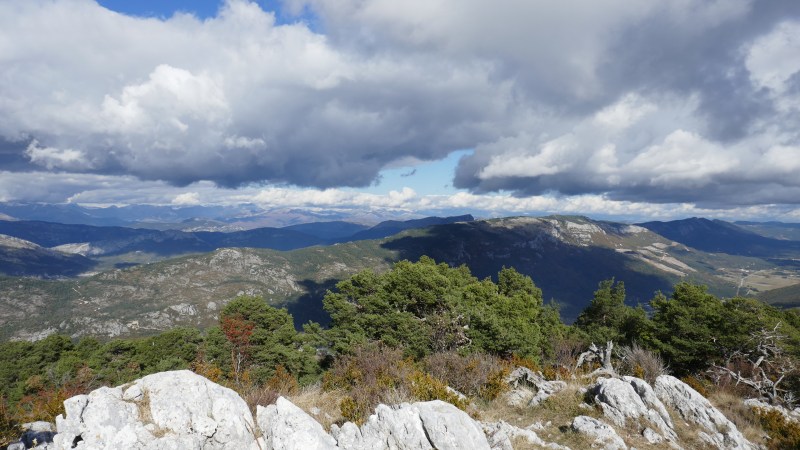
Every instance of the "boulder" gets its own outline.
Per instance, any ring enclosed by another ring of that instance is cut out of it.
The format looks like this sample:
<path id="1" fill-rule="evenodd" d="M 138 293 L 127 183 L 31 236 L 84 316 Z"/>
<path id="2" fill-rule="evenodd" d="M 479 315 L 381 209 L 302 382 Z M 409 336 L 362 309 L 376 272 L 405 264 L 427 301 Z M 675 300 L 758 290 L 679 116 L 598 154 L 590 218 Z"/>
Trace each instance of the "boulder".
<path id="1" fill-rule="evenodd" d="M 56 422 L 58 433 L 54 439 L 55 449 L 75 448 L 88 450 L 128 448 L 175 449 L 191 448 L 198 449 L 244 449 L 255 448 L 254 425 L 248 406 L 234 391 L 216 384 L 190 371 L 184 370 L 153 374 L 126 385 L 113 388 L 104 387 L 85 395 L 75 396 L 65 401 L 66 417 L 58 416 Z"/>
<path id="2" fill-rule="evenodd" d="M 363 442 L 364 440 L 360 430 L 358 426 L 351 422 L 346 422 L 340 427 L 335 424 L 331 425 L 331 434 L 337 442 L 339 449 L 352 449 L 356 450 L 364 448 Z"/>
<path id="3" fill-rule="evenodd" d="M 619 426 L 625 426 L 628 418 L 637 422 L 644 420 L 655 426 L 666 439 L 673 441 L 677 440 L 671 420 L 663 404 L 657 397 L 650 386 L 643 380 L 632 377 L 624 377 L 623 379 L 615 378 L 601 378 L 590 391 L 596 403 L 600 405 L 605 415 L 615 424 Z"/>
<path id="4" fill-rule="evenodd" d="M 575 431 L 588 437 L 594 439 L 593 448 L 602 448 L 606 450 L 627 450 L 627 445 L 611 426 L 597 419 L 586 416 L 578 416 L 573 419 L 572 426 Z"/>
<path id="5" fill-rule="evenodd" d="M 522 429 L 502 421 L 492 423 L 488 422 L 480 423 L 488 440 L 492 450 L 514 450 L 512 440 L 516 438 L 524 438 L 532 445 L 543 448 L 547 448 L 557 450 L 570 450 L 569 448 L 555 443 L 548 443 L 543 440 L 532 430 L 528 426 L 528 429 Z"/>
<path id="6" fill-rule="evenodd" d="M 674 429 L 674 425 L 664 404 L 659 400 L 652 387 L 644 380 L 639 378 L 628 376 L 623 376 L 622 380 L 630 384 L 642 401 L 648 408 L 656 413 L 662 419 L 664 424 L 667 425 L 670 430 Z"/>
<path id="7" fill-rule="evenodd" d="M 32 422 L 22 424 L 21 427 L 23 431 L 44 432 L 54 432 L 53 426 L 50 422 L 42 421 L 38 421 Z"/>
<path id="8" fill-rule="evenodd" d="M 701 438 L 717 448 L 735 450 L 749 450 L 758 448 L 743 436 L 736 426 L 729 420 L 704 397 L 685 383 L 669 375 L 660 375 L 654 383 L 654 392 L 661 401 L 676 410 L 684 420 L 697 425 L 703 429 L 700 433 Z"/>
<path id="9" fill-rule="evenodd" d="M 402 404 L 393 408 L 386 405 L 378 405 L 375 410 L 375 414 L 371 415 L 361 429 L 362 441 L 353 450 L 386 449 L 398 449 L 402 450 L 421 449 L 427 450 L 433 448 L 426 436 L 418 411 L 408 404 Z"/>
<path id="10" fill-rule="evenodd" d="M 512 406 L 537 406 L 552 395 L 562 390 L 566 387 L 566 383 L 562 381 L 549 381 L 545 379 L 541 372 L 536 372 L 524 367 L 518 367 L 507 376 L 505 382 L 512 388 L 509 392 L 505 394 L 506 403 Z"/>
<path id="11" fill-rule="evenodd" d="M 464 449 L 489 450 L 490 446 L 485 435 L 479 425 L 464 412 L 446 402 L 437 400 L 428 402 L 406 403 L 392 407 L 380 404 L 360 429 L 352 423 L 345 423 L 341 428 L 333 426 L 332 433 L 340 449 L 355 450 L 390 449 L 407 450 L 426 450 L 431 449 L 446 450 Z"/>
<path id="12" fill-rule="evenodd" d="M 469 417 L 467 413 L 446 402 L 439 400 L 416 403 L 412 405 L 418 410 L 423 427 L 430 442 L 435 449 L 442 450 L 450 449 L 454 450 L 466 448 L 479 449 L 488 449 L 489 445 L 480 425 Z"/>
<path id="13" fill-rule="evenodd" d="M 283 397 L 279 397 L 274 405 L 270 405 L 266 407 L 257 406 L 257 423 L 262 432 L 267 448 L 275 450 L 327 450 L 337 448 L 336 440 L 325 432 L 322 426 L 315 420 L 301 409 Z"/>

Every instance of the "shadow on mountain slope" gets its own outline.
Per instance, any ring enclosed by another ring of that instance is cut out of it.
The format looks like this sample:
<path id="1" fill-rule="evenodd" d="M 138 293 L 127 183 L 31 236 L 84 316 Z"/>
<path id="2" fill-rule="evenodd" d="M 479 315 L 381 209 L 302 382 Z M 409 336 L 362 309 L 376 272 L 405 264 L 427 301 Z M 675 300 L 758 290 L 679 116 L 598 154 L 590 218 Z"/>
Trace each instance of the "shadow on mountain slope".
<path id="1" fill-rule="evenodd" d="M 692 218 L 667 222 L 649 222 L 637 224 L 671 240 L 707 252 L 756 257 L 800 257 L 800 242 L 796 241 L 775 239 L 763 236 L 731 223 L 720 220 L 711 220 L 703 218 Z"/>
<path id="2" fill-rule="evenodd" d="M 481 222 L 467 223 L 431 227 L 422 232 L 402 235 L 386 242 L 381 246 L 398 252 L 399 258 L 415 261 L 424 255 L 453 266 L 465 264 L 470 268 L 473 275 L 480 278 L 491 277 L 496 280 L 497 273 L 503 267 L 513 267 L 518 271 L 531 277 L 537 286 L 542 289 L 545 302 L 553 299 L 552 292 L 561 292 L 555 300 L 562 306 L 561 315 L 565 321 L 572 322 L 590 301 L 599 282 L 613 277 L 625 283 L 628 303 L 632 305 L 648 302 L 657 291 L 669 292 L 678 278 L 661 273 L 625 255 L 604 247 L 571 245 L 554 239 L 542 239 L 528 231 L 493 227 Z"/>
<path id="3" fill-rule="evenodd" d="M 330 322 L 330 317 L 323 307 L 323 300 L 325 295 L 328 290 L 334 289 L 336 284 L 342 280 L 332 279 L 328 279 L 318 283 L 308 279 L 297 282 L 305 289 L 306 293 L 299 297 L 294 301 L 286 305 L 287 310 L 293 317 L 295 328 L 301 330 L 303 325 L 310 321 L 314 321 L 326 327 Z"/>

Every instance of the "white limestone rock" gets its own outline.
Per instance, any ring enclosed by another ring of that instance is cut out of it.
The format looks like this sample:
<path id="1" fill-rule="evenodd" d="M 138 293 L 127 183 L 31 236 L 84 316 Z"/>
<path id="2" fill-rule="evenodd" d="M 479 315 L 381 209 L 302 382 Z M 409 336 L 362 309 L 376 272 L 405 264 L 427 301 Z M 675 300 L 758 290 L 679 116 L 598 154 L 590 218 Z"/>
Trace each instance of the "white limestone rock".
<path id="1" fill-rule="evenodd" d="M 705 398 L 691 387 L 679 380 L 669 375 L 662 375 L 657 378 L 654 384 L 654 392 L 661 401 L 675 409 L 685 421 L 698 425 L 704 429 L 700 434 L 702 438 L 715 447 L 728 450 L 749 450 L 758 448 L 745 438 L 733 423 L 729 420 Z"/>
<path id="2" fill-rule="evenodd" d="M 602 448 L 606 450 L 627 450 L 627 446 L 623 440 L 611 426 L 597 419 L 586 416 L 578 416 L 573 419 L 572 428 L 577 432 L 594 439 L 593 448 Z"/>
<path id="3" fill-rule="evenodd" d="M 460 449 L 490 450 L 489 443 L 479 424 L 473 420 L 464 412 L 449 403 L 437 400 L 428 402 L 406 403 L 395 406 L 379 405 L 360 429 L 352 423 L 345 423 L 341 428 L 333 426 L 331 433 L 336 440 L 340 449 L 353 450 L 421 450 L 437 449 L 439 450 Z"/>
<path id="4" fill-rule="evenodd" d="M 59 416 L 56 420 L 58 432 L 54 440 L 56 449 L 75 448 L 89 450 L 128 448 L 135 449 L 248 449 L 255 446 L 254 425 L 249 409 L 244 401 L 233 391 L 218 385 L 190 371 L 185 370 L 153 374 L 121 387 L 97 389 L 89 394 L 71 398 L 65 401 L 66 417 Z"/>
<path id="5" fill-rule="evenodd" d="M 642 418 L 655 426 L 666 439 L 673 441 L 677 440 L 677 436 L 673 429 L 671 420 L 664 406 L 647 383 L 640 379 L 632 377 L 624 377 L 623 379 L 613 378 L 600 378 L 592 389 L 595 401 L 601 406 L 606 417 L 618 426 L 625 426 L 628 418 L 638 422 Z"/>
<path id="6" fill-rule="evenodd" d="M 493 423 L 489 422 L 480 423 L 489 443 L 491 450 L 513 450 L 512 440 L 520 437 L 526 439 L 529 443 L 538 447 L 556 450 L 570 450 L 569 448 L 555 443 L 548 443 L 543 440 L 531 429 L 522 429 L 502 421 Z"/>
<path id="7" fill-rule="evenodd" d="M 335 424 L 332 425 L 331 430 L 331 435 L 336 439 L 339 449 L 350 449 L 357 450 L 364 449 L 364 440 L 361 431 L 358 426 L 351 422 L 346 422 L 340 428 Z"/>
<path id="8" fill-rule="evenodd" d="M 512 406 L 537 406 L 554 394 L 566 388 L 566 383 L 562 381 L 547 381 L 540 372 L 536 372 L 524 367 L 518 367 L 507 376 L 505 382 L 512 388 L 509 392 L 505 394 L 506 403 Z"/>
<path id="9" fill-rule="evenodd" d="M 416 449 L 425 450 L 433 448 L 426 436 L 418 411 L 408 404 L 402 404 L 394 408 L 384 405 L 378 405 L 374 414 L 369 417 L 367 421 L 361 428 L 364 449 Z"/>
<path id="10" fill-rule="evenodd" d="M 266 407 L 257 406 L 257 423 L 263 434 L 267 448 L 277 450 L 328 450 L 337 448 L 336 440 L 325 432 L 321 425 L 301 409 L 283 397 L 279 397 L 274 405 L 270 405 Z"/>
<path id="11" fill-rule="evenodd" d="M 467 448 L 478 450 L 489 450 L 488 442 L 479 424 L 470 418 L 468 414 L 449 403 L 439 400 L 415 403 L 411 406 L 417 409 L 424 429 L 429 440 L 433 447 L 439 450 L 455 450 Z"/>
<path id="12" fill-rule="evenodd" d="M 634 391 L 638 394 L 644 404 L 651 410 L 656 412 L 663 421 L 663 423 L 669 427 L 669 429 L 674 429 L 674 425 L 665 406 L 658 398 L 653 389 L 646 381 L 639 378 L 628 376 L 623 376 L 622 379 L 633 387 Z"/>
<path id="13" fill-rule="evenodd" d="M 653 444 L 658 444 L 663 442 L 664 438 L 659 434 L 655 431 L 650 428 L 645 428 L 642 434 L 645 439 L 648 443 Z"/>
<path id="14" fill-rule="evenodd" d="M 53 432 L 53 426 L 50 422 L 42 421 L 35 421 L 37 422 L 24 423 L 20 427 L 23 431 L 42 432 Z"/>
<path id="15" fill-rule="evenodd" d="M 528 389 L 522 388 L 510 390 L 503 394 L 503 398 L 506 404 L 513 407 L 521 407 L 528 406 L 535 395 L 533 391 Z"/>

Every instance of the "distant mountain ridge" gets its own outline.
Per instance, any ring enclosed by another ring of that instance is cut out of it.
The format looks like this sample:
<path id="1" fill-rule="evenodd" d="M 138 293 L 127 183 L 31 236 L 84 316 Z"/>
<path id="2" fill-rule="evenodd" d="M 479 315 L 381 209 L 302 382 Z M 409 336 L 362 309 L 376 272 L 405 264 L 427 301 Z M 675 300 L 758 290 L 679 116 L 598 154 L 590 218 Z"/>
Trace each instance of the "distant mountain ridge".
<path id="1" fill-rule="evenodd" d="M 41 246 L 90 257 L 97 257 L 139 252 L 151 253 L 163 257 L 177 256 L 185 254 L 210 252 L 219 248 L 236 247 L 261 248 L 287 251 L 312 246 L 386 237 L 403 230 L 423 226 L 475 220 L 469 215 L 450 217 L 435 217 L 406 221 L 387 221 L 370 228 L 362 225 L 339 221 L 307 223 L 280 228 L 266 227 L 234 232 L 212 232 L 204 231 L 188 232 L 173 230 L 154 230 L 138 228 L 112 227 L 19 220 L 11 221 L 0 220 L 0 233 L 33 242 Z"/>
<path id="2" fill-rule="evenodd" d="M 317 246 L 283 252 L 248 248 L 224 248 L 208 253 L 186 256 L 120 270 L 107 271 L 84 279 L 53 282 L 0 277 L 0 337 L 34 339 L 55 331 L 75 335 L 124 336 L 149 334 L 179 325 L 208 326 L 214 323 L 220 307 L 240 293 L 260 295 L 272 304 L 288 306 L 298 325 L 309 319 L 325 322 L 327 317 L 321 306 L 322 296 L 338 282 L 362 269 L 387 270 L 392 262 L 404 259 L 416 260 L 423 254 L 454 266 L 466 264 L 478 278 L 495 276 L 502 267 L 513 267 L 530 276 L 543 291 L 546 300 L 554 299 L 562 304 L 562 314 L 569 321 L 573 320 L 589 301 L 599 281 L 613 277 L 625 282 L 630 304 L 646 302 L 659 290 L 668 291 L 674 282 L 687 278 L 711 284 L 715 292 L 730 295 L 735 289 L 733 283 L 711 277 L 703 271 L 704 255 L 688 251 L 643 228 L 625 224 L 595 221 L 582 217 L 555 216 L 542 218 L 523 217 L 457 222 L 407 230 L 386 238 L 356 241 L 329 246 Z M 36 305 L 27 301 L 30 297 L 41 299 Z"/>
<path id="3" fill-rule="evenodd" d="M 780 259 L 702 251 L 664 237 L 642 226 L 595 220 L 579 216 L 517 217 L 473 221 L 469 215 L 449 218 L 433 218 L 427 223 L 452 222 L 420 228 L 411 228 L 387 237 L 281 251 L 267 249 L 222 247 L 208 253 L 199 253 L 118 270 L 107 270 L 86 278 L 58 281 L 0 277 L 0 338 L 36 339 L 56 331 L 73 335 L 122 336 L 147 335 L 179 325 L 208 326 L 215 323 L 219 308 L 238 294 L 260 295 L 273 305 L 287 306 L 299 325 L 308 320 L 327 321 L 321 306 L 322 296 L 338 282 L 364 268 L 382 272 L 401 259 L 416 260 L 424 254 L 452 266 L 466 264 L 477 278 L 494 277 L 502 267 L 512 267 L 529 276 L 543 291 L 545 299 L 559 302 L 564 319 L 571 322 L 590 300 L 598 282 L 612 277 L 625 283 L 629 304 L 648 302 L 657 290 L 668 292 L 677 281 L 689 281 L 708 285 L 712 293 L 724 297 L 760 292 L 800 281 L 800 264 L 790 258 Z M 253 239 L 297 233 L 312 239 L 320 238 L 292 229 L 265 229 L 242 233 L 178 233 L 208 245 L 211 240 L 226 238 L 230 242 L 240 242 L 248 236 Z M 335 234 L 359 228 L 342 223 L 300 227 L 302 231 Z M 683 227 L 685 242 L 704 227 Z M 391 222 L 374 228 L 390 234 L 399 224 Z M 404 223 L 410 227 L 421 222 Z"/>
<path id="4" fill-rule="evenodd" d="M 692 218 L 667 222 L 648 222 L 637 224 L 669 239 L 703 251 L 723 253 L 734 255 L 762 257 L 775 257 L 800 256 L 800 241 L 788 241 L 767 237 L 731 223 L 719 220 L 711 220 L 703 218 Z"/>
<path id="5" fill-rule="evenodd" d="M 377 239 L 393 235 L 408 229 L 421 228 L 436 225 L 440 225 L 459 222 L 469 222 L 475 220 L 473 216 L 468 214 L 459 216 L 447 217 L 429 217 L 421 219 L 415 219 L 404 221 L 398 221 L 394 220 L 384 221 L 370 228 L 361 231 L 351 236 L 352 240 Z"/>
<path id="6" fill-rule="evenodd" d="M 31 276 L 48 278 L 73 277 L 92 268 L 95 263 L 84 256 L 66 253 L 41 247 L 35 243 L 14 237 L 0 234 L 0 273 L 12 276 Z"/>
<path id="7" fill-rule="evenodd" d="M 733 223 L 734 224 L 763 236 L 781 240 L 789 240 L 800 241 L 800 223 L 789 223 L 770 221 L 772 222 L 760 222 L 738 221 Z"/>

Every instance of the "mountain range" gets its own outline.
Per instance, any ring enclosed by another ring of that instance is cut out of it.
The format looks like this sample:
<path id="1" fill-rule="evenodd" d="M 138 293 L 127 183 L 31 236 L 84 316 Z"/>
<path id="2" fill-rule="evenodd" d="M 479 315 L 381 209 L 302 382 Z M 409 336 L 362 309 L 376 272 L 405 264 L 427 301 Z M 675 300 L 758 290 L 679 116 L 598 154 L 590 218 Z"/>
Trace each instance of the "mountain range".
<path id="1" fill-rule="evenodd" d="M 523 217 L 483 220 L 464 216 L 401 222 L 391 221 L 371 228 L 339 222 L 311 224 L 231 233 L 185 232 L 75 226 L 37 222 L 0 222 L 6 229 L 61 247 L 78 244 L 70 239 L 86 240 L 85 258 L 74 248 L 74 255 L 101 268 L 113 252 L 127 251 L 126 255 L 178 251 L 200 252 L 205 244 L 218 246 L 211 251 L 142 263 L 131 267 L 103 270 L 91 276 L 56 280 L 14 277 L 0 277 L 0 338 L 35 339 L 56 331 L 73 335 L 124 336 L 147 335 L 179 325 L 208 326 L 216 322 L 219 308 L 239 294 L 261 295 L 272 304 L 288 307 L 298 326 L 310 319 L 324 323 L 328 319 L 320 304 L 323 296 L 336 282 L 364 269 L 385 270 L 396 260 L 415 260 L 424 254 L 451 265 L 465 264 L 479 278 L 495 276 L 502 267 L 512 267 L 532 277 L 546 299 L 560 304 L 562 316 L 569 322 L 586 306 L 599 281 L 613 277 L 625 282 L 629 304 L 646 303 L 658 289 L 667 292 L 675 282 L 686 280 L 706 284 L 717 296 L 753 295 L 800 283 L 799 254 L 791 254 L 796 242 L 761 237 L 725 222 L 692 219 L 670 223 L 632 225 L 567 216 Z M 751 238 L 759 252 L 778 241 L 785 244 L 779 255 L 754 256 L 740 236 Z M 704 251 L 693 233 L 713 233 L 716 226 L 720 237 Z M 304 246 L 287 252 L 230 243 L 251 243 Z M 107 251 L 105 256 L 92 255 L 92 248 Z M 784 299 L 777 303 L 788 306 L 800 305 Z M 719 252 L 728 241 L 729 253 Z M 43 251 L 58 252 L 30 243 Z M 109 242 L 125 243 L 114 248 Z"/>
<path id="2" fill-rule="evenodd" d="M 37 262 L 26 268 L 24 259 L 17 259 L 14 271 L 0 270 L 7 275 L 73 276 L 78 274 L 67 255 L 73 254 L 91 258 L 95 261 L 81 267 L 86 268 L 96 266 L 96 270 L 125 267 L 187 254 L 210 252 L 219 248 L 240 247 L 290 250 L 318 245 L 328 245 L 336 243 L 386 237 L 406 229 L 430 225 L 475 220 L 471 215 L 444 218 L 432 217 L 418 220 L 382 222 L 372 227 L 340 221 L 307 223 L 278 228 L 265 227 L 233 232 L 158 230 L 112 226 L 100 226 L 19 220 L 0 220 L 0 233 L 28 241 L 34 245 L 49 248 L 52 254 L 62 255 L 64 264 L 60 266 L 55 259 L 51 267 L 45 267 Z"/>

